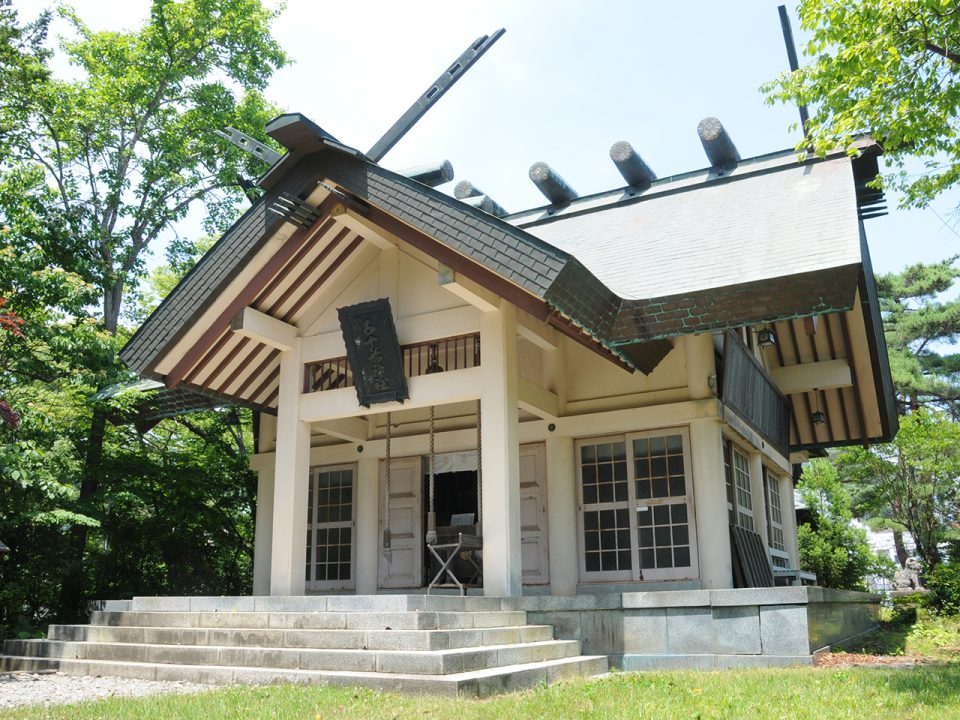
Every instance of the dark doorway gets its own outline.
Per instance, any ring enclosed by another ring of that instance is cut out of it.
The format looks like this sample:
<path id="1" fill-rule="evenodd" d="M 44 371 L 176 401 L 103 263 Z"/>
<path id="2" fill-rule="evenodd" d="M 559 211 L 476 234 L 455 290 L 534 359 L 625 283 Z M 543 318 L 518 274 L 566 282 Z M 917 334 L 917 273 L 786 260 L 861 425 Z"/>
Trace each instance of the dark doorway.
<path id="1" fill-rule="evenodd" d="M 478 534 L 477 517 L 478 513 L 477 474 L 476 470 L 466 470 L 453 472 L 437 473 L 434 477 L 434 501 L 438 539 L 439 543 L 455 541 L 458 533 Z M 426 583 L 431 580 L 439 569 L 436 560 L 424 545 L 424 567 L 427 573 Z M 423 526 L 425 534 L 428 527 L 429 499 L 429 475 L 425 475 L 423 489 Z M 453 526 L 450 521 L 453 515 L 473 514 L 472 524 L 464 526 Z M 454 563 L 454 571 L 462 581 L 468 580 L 472 572 L 472 567 L 465 563 L 463 568 L 459 567 L 459 561 Z"/>

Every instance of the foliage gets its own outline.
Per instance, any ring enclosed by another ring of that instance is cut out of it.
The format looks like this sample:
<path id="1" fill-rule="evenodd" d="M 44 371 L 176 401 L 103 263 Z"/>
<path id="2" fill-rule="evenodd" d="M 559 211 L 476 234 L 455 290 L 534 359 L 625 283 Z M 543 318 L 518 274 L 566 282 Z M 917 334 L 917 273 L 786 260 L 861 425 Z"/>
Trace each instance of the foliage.
<path id="1" fill-rule="evenodd" d="M 826 587 L 854 590 L 866 590 L 865 581 L 868 575 L 889 575 L 893 569 L 872 552 L 865 531 L 852 525 L 852 515 L 849 497 L 839 480 L 834 465 L 825 459 L 814 459 L 804 466 L 803 474 L 797 488 L 802 500 L 813 516 L 813 522 L 801 525 L 798 529 L 798 541 L 801 566 L 816 573 L 819 584 Z"/>
<path id="2" fill-rule="evenodd" d="M 926 587 L 930 590 L 927 600 L 930 607 L 945 615 L 960 615 L 960 562 L 955 561 L 950 563 L 942 563 L 936 567 L 926 580 Z"/>
<path id="3" fill-rule="evenodd" d="M 121 305 L 143 276 L 145 251 L 198 204 L 203 204 L 210 233 L 230 223 L 247 198 L 240 186 L 258 162 L 213 133 L 227 124 L 256 136 L 277 110 L 260 95 L 273 72 L 288 60 L 269 32 L 276 13 L 257 0 L 153 0 L 148 21 L 135 32 L 95 32 L 68 6 L 58 8 L 71 30 L 60 49 L 75 67 L 69 79 L 50 73 L 45 42 L 49 14 L 21 26 L 8 0 L 0 0 L 0 145 L 0 292 L 8 325 L 18 318 L 21 335 L 0 330 L 0 396 L 23 418 L 18 431 L 0 424 L 1 535 L 13 549 L 0 598 L 0 633 L 81 609 L 83 597 L 154 592 L 240 592 L 249 582 L 253 478 L 246 464 L 249 415 L 227 410 L 161 423 L 143 436 L 113 422 L 128 417 L 145 397 L 92 402 L 96 391 L 131 378 L 115 356 L 129 330 L 121 325 Z M 164 278 L 171 284 L 182 270 L 175 262 Z M 157 302 L 168 287 L 161 286 L 151 302 Z"/>
<path id="4" fill-rule="evenodd" d="M 955 405 L 960 398 L 960 354 L 942 354 L 937 350 L 947 344 L 953 344 L 960 333 L 960 299 L 940 300 L 941 295 L 951 289 L 960 275 L 956 256 L 931 264 L 916 263 L 900 273 L 888 273 L 877 277 L 877 286 L 894 384 L 902 411 L 925 406 L 946 410 L 956 417 L 958 409 Z"/>
<path id="5" fill-rule="evenodd" d="M 244 196 L 237 177 L 250 171 L 255 160 L 220 140 L 212 131 L 230 125 L 257 136 L 276 110 L 260 94 L 274 70 L 288 61 L 268 31 L 275 13 L 264 8 L 259 0 L 153 0 L 149 21 L 138 32 L 94 32 L 66 5 L 59 9 L 74 33 L 61 49 L 81 73 L 77 81 L 48 77 L 25 88 L 24 83 L 11 83 L 6 113 L 26 118 L 8 132 L 6 168 L 10 173 L 39 167 L 52 191 L 52 201 L 69 231 L 58 245 L 57 263 L 78 273 L 101 289 L 104 325 L 110 333 L 116 330 L 125 285 L 130 287 L 143 272 L 143 250 L 185 216 L 192 204 L 203 201 L 211 231 L 231 222 Z"/>
<path id="6" fill-rule="evenodd" d="M 869 448 L 849 448 L 837 457 L 840 472 L 856 486 L 858 509 L 865 514 L 889 518 L 896 526 L 907 530 L 914 541 L 919 556 L 931 571 L 941 562 L 940 544 L 948 539 L 957 537 L 960 522 L 960 427 L 941 414 L 921 409 L 902 418 L 899 432 L 892 443 L 874 445 Z"/>
<path id="7" fill-rule="evenodd" d="M 814 153 L 823 154 L 839 146 L 849 147 L 858 134 L 869 133 L 882 144 L 887 161 L 898 171 L 886 181 L 904 191 L 906 205 L 921 206 L 960 181 L 960 28 L 960 6 L 953 0 L 801 0 L 797 10 L 802 28 L 812 36 L 802 51 L 811 61 L 795 72 L 788 72 L 762 87 L 769 101 L 806 105 L 812 110 L 805 137 L 797 149 L 812 145 Z M 926 171 L 918 177 L 906 173 L 903 162 L 912 156 L 922 161 Z"/>

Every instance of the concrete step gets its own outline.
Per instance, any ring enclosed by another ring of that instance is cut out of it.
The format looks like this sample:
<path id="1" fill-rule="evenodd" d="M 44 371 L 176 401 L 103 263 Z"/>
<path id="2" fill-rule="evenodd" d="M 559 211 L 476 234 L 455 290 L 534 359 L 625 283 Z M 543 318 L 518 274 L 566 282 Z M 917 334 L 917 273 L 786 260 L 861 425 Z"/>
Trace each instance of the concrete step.
<path id="1" fill-rule="evenodd" d="M 270 684 L 280 682 L 330 684 L 368 687 L 373 689 L 454 696 L 481 697 L 528 688 L 566 678 L 601 674 L 607 671 L 607 658 L 603 656 L 575 656 L 546 661 L 440 675 L 421 675 L 406 673 L 301 670 L 264 667 L 248 667 L 185 665 L 138 662 L 124 662 L 78 659 L 41 659 L 29 657 L 0 656 L 0 670 L 35 670 L 52 669 L 73 674 L 118 676 L 145 679 L 203 682 L 213 684 Z"/>
<path id="2" fill-rule="evenodd" d="M 93 625 L 50 625 L 47 639 L 78 642 L 240 646 L 255 645 L 265 647 L 306 647 L 336 649 L 365 648 L 371 650 L 438 650 L 547 641 L 553 639 L 553 628 L 548 625 L 528 625 L 479 629 L 426 630 L 327 630 L 153 627 Z"/>
<path id="3" fill-rule="evenodd" d="M 104 661 L 245 667 L 269 667 L 283 669 L 336 670 L 427 675 L 444 675 L 482 669 L 546 661 L 579 655 L 579 642 L 553 640 L 520 644 L 440 650 L 388 650 L 257 647 L 137 644 L 121 643 L 76 642 L 49 640 L 7 640 L 4 645 L 4 653 L 11 656 Z"/>
<path id="4" fill-rule="evenodd" d="M 431 611 L 444 612 L 469 612 L 514 610 L 519 607 L 519 598 L 504 598 L 481 596 L 437 595 L 418 595 L 398 594 L 394 595 L 346 595 L 231 597 L 202 596 L 198 597 L 133 597 L 128 609 L 137 612 L 379 612 Z M 105 607 L 99 609 L 112 610 L 116 607 Z"/>
<path id="5" fill-rule="evenodd" d="M 91 625 L 110 626 L 201 628 L 296 629 L 353 630 L 415 630 L 480 629 L 500 627 L 518 627 L 526 624 L 526 611 L 393 611 L 387 612 L 354 610 L 350 611 L 282 612 L 210 611 L 145 611 L 115 612 L 97 611 L 91 613 Z M 424 597 L 429 600 L 454 599 Z"/>

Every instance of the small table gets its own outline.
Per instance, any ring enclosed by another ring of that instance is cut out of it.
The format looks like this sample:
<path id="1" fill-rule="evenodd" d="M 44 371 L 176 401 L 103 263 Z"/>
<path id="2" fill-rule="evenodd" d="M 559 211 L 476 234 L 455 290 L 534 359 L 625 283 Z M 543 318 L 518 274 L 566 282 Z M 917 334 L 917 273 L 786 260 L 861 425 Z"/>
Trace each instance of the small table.
<path id="1" fill-rule="evenodd" d="M 461 595 L 465 595 L 465 587 L 477 587 L 482 574 L 481 564 L 477 560 L 477 552 L 482 550 L 482 540 L 480 536 L 464 533 L 458 533 L 455 541 L 427 544 L 429 550 L 441 565 L 440 569 L 428 585 L 427 594 L 434 588 L 457 588 Z M 452 563 L 457 557 L 469 561 L 473 568 L 473 574 L 466 583 L 461 583 L 451 567 Z M 445 573 L 449 582 L 440 580 Z"/>

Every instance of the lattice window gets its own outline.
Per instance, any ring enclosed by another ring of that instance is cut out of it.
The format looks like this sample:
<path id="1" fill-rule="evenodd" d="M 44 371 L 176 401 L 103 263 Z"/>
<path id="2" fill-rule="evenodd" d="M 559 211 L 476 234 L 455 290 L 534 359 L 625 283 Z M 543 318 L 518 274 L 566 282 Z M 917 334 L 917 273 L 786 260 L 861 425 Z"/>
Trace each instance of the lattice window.
<path id="1" fill-rule="evenodd" d="M 750 530 L 755 530 L 752 493 L 748 457 L 735 447 L 731 445 L 731 462 L 733 479 L 735 488 L 737 520 L 738 525 Z"/>
<path id="2" fill-rule="evenodd" d="M 783 518 L 782 501 L 780 489 L 780 479 L 764 467 L 764 484 L 766 489 L 768 514 L 768 541 L 772 561 L 775 566 L 785 568 L 790 566 L 789 558 L 786 552 L 783 524 Z"/>
<path id="3" fill-rule="evenodd" d="M 636 492 L 636 508 L 640 565 L 643 570 L 686 567 L 691 566 L 691 556 L 689 522 L 686 503 L 688 487 L 682 435 L 652 436 L 632 439 L 633 464 Z"/>
<path id="4" fill-rule="evenodd" d="M 587 579 L 598 580 L 682 579 L 698 577 L 692 491 L 685 431 L 667 432 L 660 431 L 579 443 L 578 463 L 581 502 L 582 558 L 581 571 Z"/>
<path id="5" fill-rule="evenodd" d="M 582 445 L 580 449 L 580 468 L 583 532 L 584 570 L 589 573 L 632 573 L 632 554 L 626 450 L 626 443 L 621 440 Z"/>
<path id="6" fill-rule="evenodd" d="M 316 468 L 312 471 L 308 488 L 306 573 L 305 578 L 309 587 L 316 589 L 349 588 L 353 583 L 353 555 L 354 497 L 355 486 L 353 465 L 330 468 Z"/>

